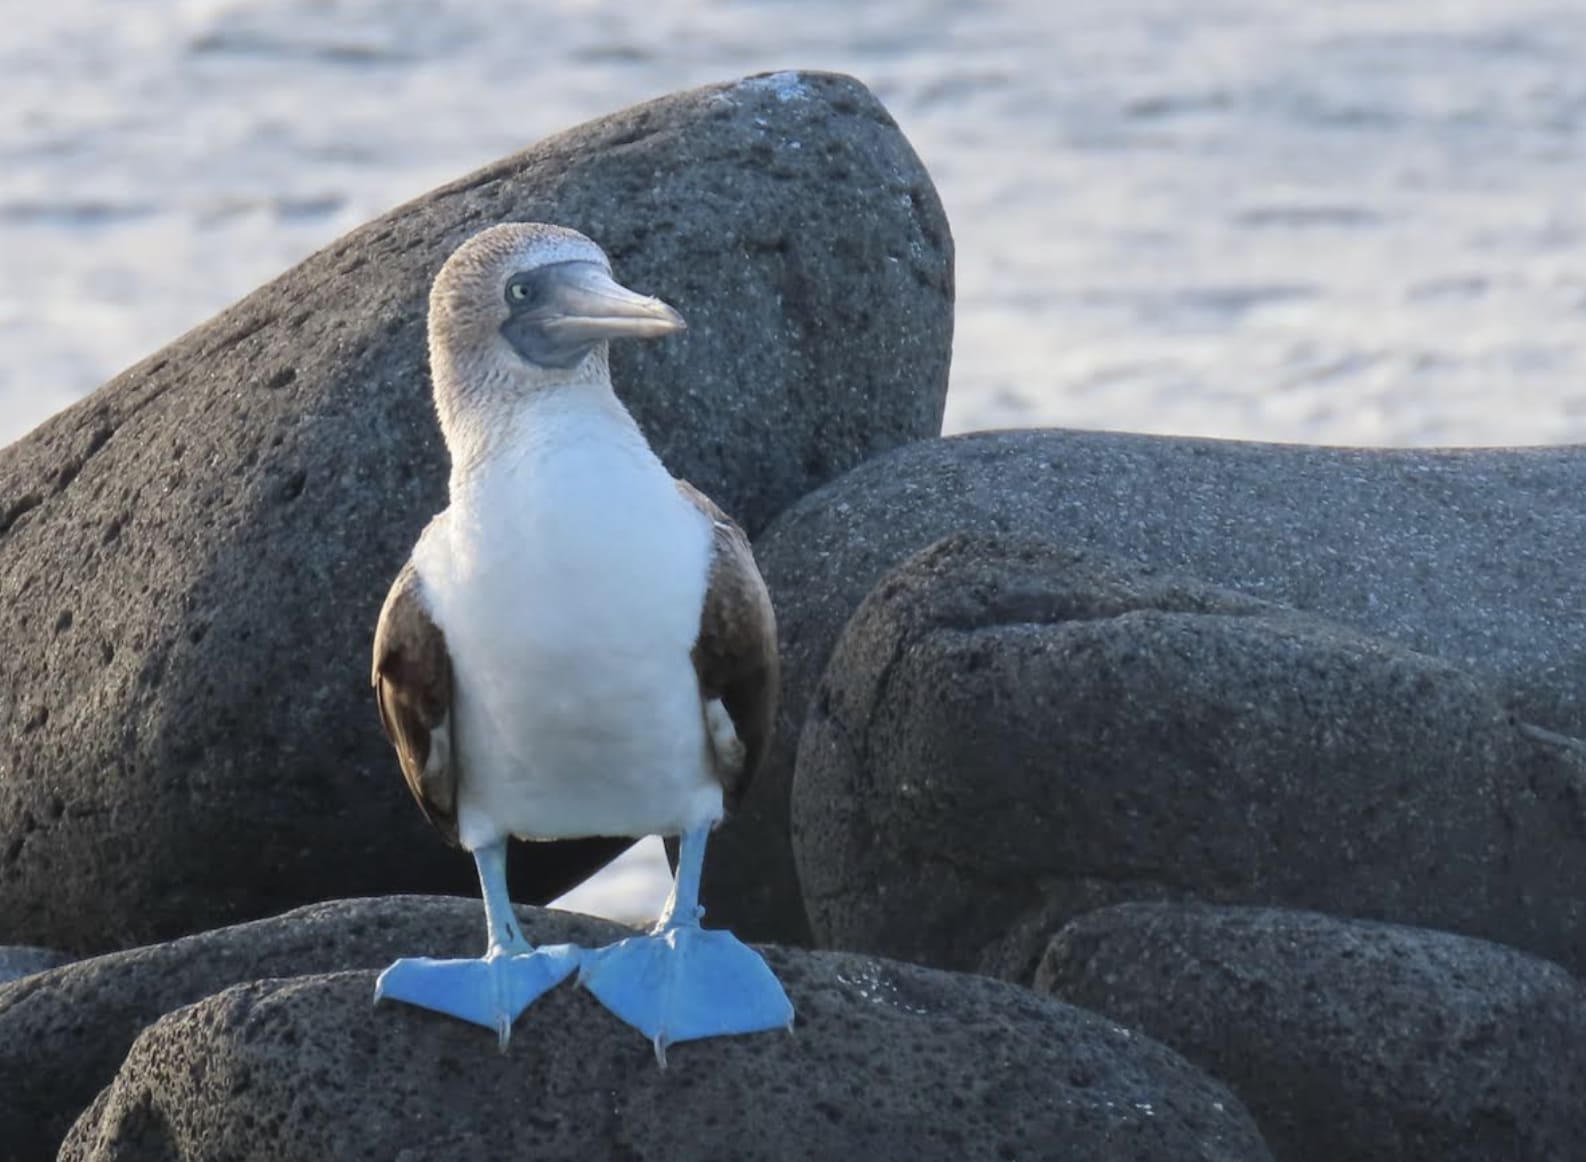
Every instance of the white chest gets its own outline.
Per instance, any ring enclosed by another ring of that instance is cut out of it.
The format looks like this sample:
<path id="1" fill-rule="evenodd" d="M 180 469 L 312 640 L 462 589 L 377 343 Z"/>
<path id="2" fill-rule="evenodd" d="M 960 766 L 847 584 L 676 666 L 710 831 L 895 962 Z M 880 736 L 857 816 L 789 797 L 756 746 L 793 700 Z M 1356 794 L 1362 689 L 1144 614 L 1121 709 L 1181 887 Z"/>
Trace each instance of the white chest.
<path id="1" fill-rule="evenodd" d="M 679 494 L 671 478 L 632 427 L 599 409 L 572 408 L 526 418 L 524 435 L 454 490 L 452 508 L 420 544 L 415 560 L 451 653 L 457 692 L 455 740 L 462 772 L 459 823 L 468 847 L 505 833 L 535 838 L 670 831 L 697 821 L 700 811 L 719 811 L 719 794 L 706 763 L 698 688 L 691 660 L 709 575 L 710 521 Z"/>

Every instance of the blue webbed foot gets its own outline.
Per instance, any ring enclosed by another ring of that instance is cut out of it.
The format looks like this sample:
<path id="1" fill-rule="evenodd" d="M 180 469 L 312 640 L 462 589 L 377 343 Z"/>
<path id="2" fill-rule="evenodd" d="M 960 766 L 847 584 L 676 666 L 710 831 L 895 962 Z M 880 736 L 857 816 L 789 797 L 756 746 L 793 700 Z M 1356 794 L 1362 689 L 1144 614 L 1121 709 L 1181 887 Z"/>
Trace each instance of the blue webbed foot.
<path id="1" fill-rule="evenodd" d="M 794 1008 L 764 959 L 727 931 L 702 929 L 698 924 L 704 910 L 698 906 L 699 883 L 710 823 L 686 830 L 681 838 L 677 875 L 671 899 L 657 929 L 651 935 L 634 937 L 584 955 L 579 979 L 611 1012 L 652 1039 L 660 1066 L 665 1067 L 667 1045 L 707 1037 L 791 1028 Z"/>
<path id="2" fill-rule="evenodd" d="M 506 841 L 499 840 L 475 849 L 487 921 L 488 951 L 481 959 L 402 958 L 387 968 L 378 979 L 373 1000 L 395 999 L 496 1030 L 500 1047 L 505 1051 L 513 1022 L 538 997 L 567 978 L 579 966 L 580 950 L 567 944 L 533 948 L 528 944 L 512 911 L 506 884 Z"/>
<path id="3" fill-rule="evenodd" d="M 793 1006 L 763 958 L 727 931 L 706 930 L 692 924 L 680 924 L 586 953 L 579 980 L 615 1015 L 650 1038 L 663 1068 L 668 1044 L 715 1036 L 756 1032 L 791 1027 Z"/>
<path id="4" fill-rule="evenodd" d="M 395 961 L 377 979 L 374 1001 L 396 1000 L 435 1011 L 496 1030 L 500 1047 L 505 1050 L 514 1020 L 541 995 L 567 978 L 579 966 L 579 950 L 571 945 L 558 945 L 515 951 L 495 948 L 483 958 L 450 960 L 406 958 Z"/>

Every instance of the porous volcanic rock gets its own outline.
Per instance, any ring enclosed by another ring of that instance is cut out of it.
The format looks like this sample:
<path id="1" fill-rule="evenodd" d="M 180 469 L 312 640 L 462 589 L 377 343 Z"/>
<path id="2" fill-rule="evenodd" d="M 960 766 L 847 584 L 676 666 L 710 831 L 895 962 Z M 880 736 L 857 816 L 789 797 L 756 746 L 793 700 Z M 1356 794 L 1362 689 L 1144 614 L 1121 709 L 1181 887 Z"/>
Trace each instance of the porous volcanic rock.
<path id="1" fill-rule="evenodd" d="M 823 944 L 1028 981 L 1049 935 L 1078 914 L 1116 902 L 1161 898 L 1294 907 L 1445 929 L 1498 940 L 1586 971 L 1586 745 L 1527 729 L 1479 678 L 1450 663 L 1365 637 L 1349 629 L 1193 580 L 1022 538 L 953 536 L 912 557 L 877 584 L 839 640 L 804 727 L 793 794 L 794 847 L 811 919 Z"/>
<path id="2" fill-rule="evenodd" d="M 876 458 L 799 502 L 756 539 L 756 553 L 777 606 L 783 658 L 783 697 L 772 749 L 739 814 L 717 833 L 704 892 L 715 918 L 757 939 L 796 942 L 810 939 L 788 839 L 788 803 L 799 735 L 812 693 L 849 618 L 884 573 L 941 537 L 957 532 L 1020 534 L 1180 574 L 1324 617 L 1390 643 L 1465 667 L 1530 722 L 1567 736 L 1586 737 L 1586 507 L 1586 454 L 1579 448 L 1433 450 L 1343 449 L 1079 431 L 1039 430 L 972 434 L 919 442 Z"/>
<path id="3" fill-rule="evenodd" d="M 1555 964 L 1489 942 L 1433 931 L 1284 910 L 1128 903 L 1088 914 L 1065 927 L 1051 942 L 1036 977 L 1036 988 L 1108 1015 L 1171 1045 L 1234 1088 L 1254 1115 L 1275 1155 L 1286 1162 L 1332 1162 L 1337 1159 L 1399 1159 L 1408 1162 L 1550 1162 L 1579 1156 L 1586 1099 L 1586 986 Z"/>
<path id="4" fill-rule="evenodd" d="M 68 1127 L 113 1077 L 138 1033 L 165 1014 L 240 982 L 269 977 L 382 967 L 401 956 L 475 956 L 484 951 L 484 914 L 479 901 L 431 896 L 336 901 L 310 906 L 280 916 L 195 935 L 163 944 L 112 953 L 47 971 L 0 987 L 0 1156 L 11 1162 L 46 1162 L 54 1158 Z M 520 906 L 517 911 L 527 937 L 534 943 L 604 944 L 628 934 L 621 926 L 562 912 Z"/>
<path id="5" fill-rule="evenodd" d="M 264 1160 L 347 1158 L 444 1159 L 489 1157 L 767 1160 L 858 1158 L 879 1160 L 1092 1158 L 1120 1162 L 1267 1159 L 1269 1155 L 1238 1099 L 1168 1049 L 1093 1014 L 1000 982 L 849 955 L 768 949 L 768 957 L 796 1005 L 796 1034 L 775 1032 L 674 1045 L 660 1070 L 648 1043 L 570 981 L 539 1000 L 518 1023 L 505 1055 L 487 1031 L 414 1009 L 369 1010 L 370 972 L 241 985 L 167 1017 L 140 1036 L 117 1077 L 74 1126 L 59 1156 L 66 1162 L 143 1158 Z"/>

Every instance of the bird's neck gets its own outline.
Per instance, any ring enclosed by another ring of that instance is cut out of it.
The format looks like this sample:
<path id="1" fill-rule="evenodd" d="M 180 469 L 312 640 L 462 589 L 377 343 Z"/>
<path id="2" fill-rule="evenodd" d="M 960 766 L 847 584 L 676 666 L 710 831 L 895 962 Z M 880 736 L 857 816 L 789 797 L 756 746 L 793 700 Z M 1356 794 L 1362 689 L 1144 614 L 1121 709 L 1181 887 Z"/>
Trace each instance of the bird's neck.
<path id="1" fill-rule="evenodd" d="M 501 344 L 459 344 L 447 341 L 444 331 L 431 326 L 429 352 L 436 410 L 455 472 L 489 456 L 506 440 L 511 439 L 514 422 L 527 410 L 531 411 L 544 401 L 571 394 L 591 397 L 612 396 L 608 348 L 601 343 L 573 368 L 553 370 L 536 368 L 504 355 Z"/>
<path id="2" fill-rule="evenodd" d="M 526 390 L 478 392 L 442 413 L 442 426 L 452 461 L 450 488 L 452 505 L 467 507 L 486 482 L 503 468 L 558 457 L 614 456 L 651 462 L 656 458 L 635 421 L 616 395 L 607 375 L 579 377 L 552 383 L 541 382 Z"/>

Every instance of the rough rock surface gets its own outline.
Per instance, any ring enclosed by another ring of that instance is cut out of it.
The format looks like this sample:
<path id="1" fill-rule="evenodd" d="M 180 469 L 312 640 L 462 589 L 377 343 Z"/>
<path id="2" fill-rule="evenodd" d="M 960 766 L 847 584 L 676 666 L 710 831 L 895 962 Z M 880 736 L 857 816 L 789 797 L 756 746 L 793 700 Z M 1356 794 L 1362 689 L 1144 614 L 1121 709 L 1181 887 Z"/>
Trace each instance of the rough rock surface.
<path id="1" fill-rule="evenodd" d="M 70 962 L 74 957 L 53 950 L 29 946 L 0 946 L 0 985 L 51 968 Z"/>
<path id="2" fill-rule="evenodd" d="M 798 1009 L 796 1036 L 775 1032 L 673 1046 L 666 1071 L 658 1069 L 648 1043 L 572 984 L 547 993 L 519 1022 L 505 1056 L 488 1032 L 413 1009 L 368 1010 L 372 973 L 354 973 L 242 985 L 170 1015 L 141 1035 L 115 1080 L 74 1126 L 59 1157 L 70 1162 L 118 1159 L 444 1159 L 510 1157 L 572 1159 L 974 1159 L 1243 1160 L 1269 1157 L 1248 1115 L 1228 1091 L 1158 1044 L 1096 1016 L 1007 984 L 848 955 L 770 949 L 767 954 Z"/>
<path id="3" fill-rule="evenodd" d="M 7 1162 L 48 1162 L 75 1118 L 110 1081 L 140 1031 L 166 1013 L 239 983 L 260 978 L 381 967 L 404 955 L 469 956 L 480 954 L 485 941 L 482 905 L 476 900 L 423 897 L 390 897 L 314 905 L 277 917 L 74 963 L 0 987 L 0 1152 Z M 535 943 L 574 942 L 588 947 L 620 938 L 627 929 L 591 918 L 533 908 L 517 909 L 527 937 Z"/>
<path id="4" fill-rule="evenodd" d="M 1230 591 L 1020 538 L 957 536 L 939 542 L 886 575 L 850 621 L 814 699 L 801 741 L 793 797 L 794 847 L 815 933 L 825 944 L 1028 981 L 1049 935 L 1074 916 L 1106 904 L 1158 897 L 1278 905 L 1448 929 L 1509 943 L 1586 972 L 1586 744 L 1536 737 L 1465 670 Z"/>
<path id="5" fill-rule="evenodd" d="M 1586 453 L 1570 448 L 1444 451 L 1358 450 L 1167 438 L 1103 432 L 1026 431 L 977 434 L 917 443 L 872 461 L 799 503 L 756 540 L 756 552 L 776 603 L 782 639 L 784 692 L 773 748 L 738 818 L 718 833 L 707 874 L 707 897 L 716 918 L 759 939 L 797 942 L 808 937 L 787 837 L 787 805 L 799 733 L 811 694 L 845 623 L 881 575 L 914 552 L 955 531 L 1036 535 L 1063 545 L 1170 570 L 1334 620 L 1401 646 L 1457 663 L 1485 680 L 1527 720 L 1564 734 L 1586 737 L 1586 529 Z"/>
<path id="6" fill-rule="evenodd" d="M 1037 973 L 1036 986 L 1163 1040 L 1236 1089 L 1255 1117 L 1275 1155 L 1286 1162 L 1333 1162 L 1337 1159 L 1399 1159 L 1423 1162 L 1550 1162 L 1579 1156 L 1586 1105 L 1586 987 L 1556 965 L 1494 944 L 1427 930 L 1351 921 L 1292 911 L 1141 904 L 1104 909 L 1076 920 L 1054 938 Z"/>
<path id="7" fill-rule="evenodd" d="M 444 504 L 446 467 L 427 387 L 423 319 L 429 283 L 443 260 L 466 236 L 503 219 L 546 219 L 584 229 L 607 249 L 621 279 L 673 302 L 691 323 L 684 336 L 615 350 L 615 380 L 664 457 L 754 530 L 798 496 L 880 450 L 939 431 L 951 339 L 952 249 L 946 221 L 926 172 L 882 106 L 855 80 L 823 74 L 784 74 L 678 94 L 580 127 L 429 194 L 348 235 L 0 452 L 0 689 L 0 805 L 0 939 L 88 952 L 149 942 L 329 897 L 403 891 L 472 892 L 472 866 L 429 833 L 399 780 L 368 692 L 369 645 L 382 596 L 425 521 Z M 614 850 L 605 842 L 583 849 L 521 849 L 512 881 L 518 899 L 544 900 L 575 882 Z"/>

